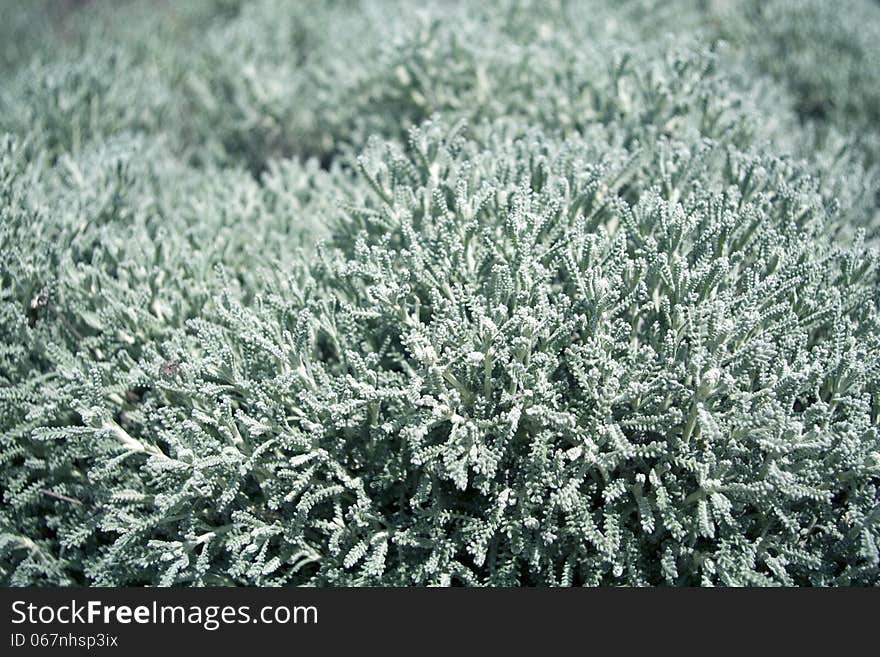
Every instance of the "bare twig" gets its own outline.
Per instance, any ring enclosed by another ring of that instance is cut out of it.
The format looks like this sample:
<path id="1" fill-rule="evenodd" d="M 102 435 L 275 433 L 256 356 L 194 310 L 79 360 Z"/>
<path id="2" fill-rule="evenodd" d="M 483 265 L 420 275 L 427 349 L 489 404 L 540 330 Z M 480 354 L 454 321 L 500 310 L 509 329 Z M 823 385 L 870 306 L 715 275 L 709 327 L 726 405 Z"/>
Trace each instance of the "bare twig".
<path id="1" fill-rule="evenodd" d="M 56 499 L 74 504 L 80 506 L 86 507 L 87 505 L 81 501 L 77 499 L 46 489 L 40 489 L 40 493 Z"/>

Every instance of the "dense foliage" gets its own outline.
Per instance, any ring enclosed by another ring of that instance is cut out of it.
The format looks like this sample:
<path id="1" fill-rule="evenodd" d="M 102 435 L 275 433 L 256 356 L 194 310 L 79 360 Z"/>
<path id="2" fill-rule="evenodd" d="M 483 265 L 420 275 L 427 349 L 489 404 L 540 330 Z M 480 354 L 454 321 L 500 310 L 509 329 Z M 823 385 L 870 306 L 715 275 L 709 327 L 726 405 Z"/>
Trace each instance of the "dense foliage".
<path id="1" fill-rule="evenodd" d="M 391 0 L 322 3 L 203 1 L 180 3 L 5 3 L 0 6 L 0 251 L 0 582 L 18 585 L 877 585 L 880 581 L 880 181 L 879 4 L 852 0 L 846 13 L 817 2 L 438 2 L 419 9 Z"/>

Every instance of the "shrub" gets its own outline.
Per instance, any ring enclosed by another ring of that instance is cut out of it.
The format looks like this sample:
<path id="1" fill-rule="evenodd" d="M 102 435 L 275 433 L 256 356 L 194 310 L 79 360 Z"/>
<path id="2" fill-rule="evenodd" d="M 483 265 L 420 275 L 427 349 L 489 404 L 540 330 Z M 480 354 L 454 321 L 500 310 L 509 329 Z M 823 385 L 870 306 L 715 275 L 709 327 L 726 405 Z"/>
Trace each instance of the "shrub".
<path id="1" fill-rule="evenodd" d="M 875 168 L 843 128 L 798 124 L 795 95 L 762 79 L 756 64 L 712 42 L 650 37 L 652 17 L 662 22 L 670 10 L 644 1 L 614 9 L 559 5 L 430 6 L 421 16 L 404 15 L 393 1 L 284 12 L 278 3 L 204 2 L 179 19 L 157 14 L 158 37 L 133 34 L 122 19 L 78 24 L 74 63 L 50 52 L 20 68 L 3 94 L 7 134 L 0 144 L 0 579 L 14 585 L 877 585 L 880 581 L 880 335 Z M 678 10 L 683 25 L 711 25 L 711 11 Z"/>

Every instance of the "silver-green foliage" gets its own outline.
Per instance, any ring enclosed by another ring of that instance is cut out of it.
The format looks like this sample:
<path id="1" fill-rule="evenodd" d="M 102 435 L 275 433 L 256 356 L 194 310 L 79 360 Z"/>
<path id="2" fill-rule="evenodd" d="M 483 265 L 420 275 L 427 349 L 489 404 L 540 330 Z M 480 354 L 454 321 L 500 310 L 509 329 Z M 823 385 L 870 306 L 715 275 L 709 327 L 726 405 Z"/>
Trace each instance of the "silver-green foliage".
<path id="1" fill-rule="evenodd" d="M 607 585 L 831 585 L 880 583 L 880 289 L 871 166 L 842 134 L 798 160 L 784 154 L 787 146 L 817 144 L 787 106 L 773 107 L 726 73 L 724 52 L 661 41 L 621 44 L 615 16 L 642 38 L 650 31 L 631 17 L 652 3 L 627 3 L 617 16 L 579 4 L 433 8 L 385 22 L 394 3 L 369 3 L 357 13 L 344 3 L 320 11 L 220 2 L 206 38 L 190 51 L 165 52 L 148 38 L 129 36 L 109 49 L 87 29 L 80 62 L 34 62 L 3 91 L 5 136 L 0 146 L 0 580 L 11 584 Z M 337 39 L 358 26 L 372 36 L 352 44 Z M 582 45 L 607 28 L 615 40 Z"/>

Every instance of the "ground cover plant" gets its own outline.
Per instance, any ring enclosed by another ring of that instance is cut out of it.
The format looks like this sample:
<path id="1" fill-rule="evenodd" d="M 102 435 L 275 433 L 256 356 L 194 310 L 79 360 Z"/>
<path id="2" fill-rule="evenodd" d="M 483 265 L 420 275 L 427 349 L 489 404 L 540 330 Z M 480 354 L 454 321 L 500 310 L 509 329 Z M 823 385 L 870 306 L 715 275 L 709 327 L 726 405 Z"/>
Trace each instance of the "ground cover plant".
<path id="1" fill-rule="evenodd" d="M 445 2 L 413 4 L 388 0 L 303 3 L 279 1 L 93 2 L 0 3 L 0 583 L 16 585 L 820 585 L 880 584 L 880 190 L 879 3 L 849 0 L 840 12 L 821 2 Z"/>

